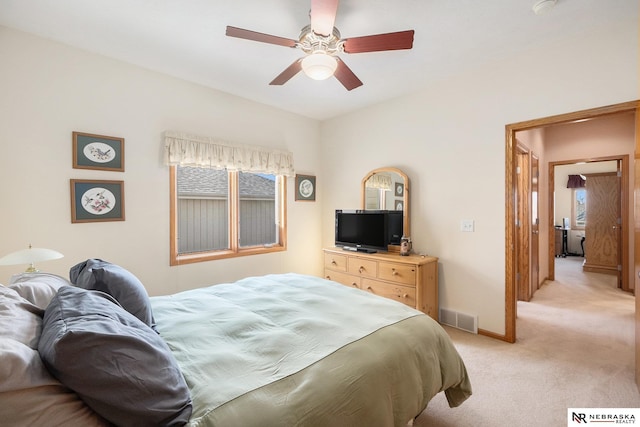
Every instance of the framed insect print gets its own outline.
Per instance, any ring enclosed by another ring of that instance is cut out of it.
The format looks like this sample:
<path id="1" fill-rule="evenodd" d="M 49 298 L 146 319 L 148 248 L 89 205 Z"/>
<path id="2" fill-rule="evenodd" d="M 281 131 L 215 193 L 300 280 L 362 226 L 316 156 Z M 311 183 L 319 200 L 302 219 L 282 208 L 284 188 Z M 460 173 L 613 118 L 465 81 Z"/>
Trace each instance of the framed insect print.
<path id="1" fill-rule="evenodd" d="M 73 132 L 73 168 L 80 169 L 91 169 L 124 172 L 124 138 L 121 138 L 99 135 L 77 132 Z"/>
<path id="2" fill-rule="evenodd" d="M 115 221 L 125 221 L 124 198 L 124 181 L 88 180 L 70 179 L 71 205 L 71 213 L 72 223 Z"/>

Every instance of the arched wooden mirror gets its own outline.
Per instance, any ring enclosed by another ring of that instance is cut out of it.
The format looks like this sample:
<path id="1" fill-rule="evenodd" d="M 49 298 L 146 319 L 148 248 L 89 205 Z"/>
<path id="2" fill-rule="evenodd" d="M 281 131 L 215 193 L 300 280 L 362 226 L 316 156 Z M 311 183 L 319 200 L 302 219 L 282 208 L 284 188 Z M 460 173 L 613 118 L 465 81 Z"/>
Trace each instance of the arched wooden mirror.
<path id="1" fill-rule="evenodd" d="M 397 168 L 389 167 L 383 167 L 371 171 L 362 179 L 361 200 L 361 208 L 367 210 L 403 210 L 403 234 L 410 237 L 409 198 L 409 180 L 406 174 Z"/>

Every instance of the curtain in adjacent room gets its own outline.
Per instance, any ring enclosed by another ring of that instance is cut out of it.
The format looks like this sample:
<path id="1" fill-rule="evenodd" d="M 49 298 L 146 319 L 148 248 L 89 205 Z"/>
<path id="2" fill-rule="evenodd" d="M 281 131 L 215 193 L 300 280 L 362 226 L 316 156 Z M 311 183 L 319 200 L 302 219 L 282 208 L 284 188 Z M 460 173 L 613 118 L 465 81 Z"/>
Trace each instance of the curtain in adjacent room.
<path id="1" fill-rule="evenodd" d="M 585 187 L 586 180 L 583 176 L 579 175 L 569 175 L 568 177 L 567 188 L 581 188 Z"/>

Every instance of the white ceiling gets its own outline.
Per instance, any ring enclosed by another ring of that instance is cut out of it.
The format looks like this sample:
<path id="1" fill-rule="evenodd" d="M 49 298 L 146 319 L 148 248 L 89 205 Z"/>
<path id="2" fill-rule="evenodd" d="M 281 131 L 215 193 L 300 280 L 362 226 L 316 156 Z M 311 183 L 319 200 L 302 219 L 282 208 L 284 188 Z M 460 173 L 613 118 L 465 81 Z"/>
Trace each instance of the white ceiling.
<path id="1" fill-rule="evenodd" d="M 0 0 L 0 24 L 131 63 L 305 116 L 322 120 L 414 91 L 448 75 L 531 48 L 614 24 L 638 25 L 638 0 L 559 0 L 555 8 L 540 17 L 531 11 L 536 0 L 341 0 L 335 24 L 343 38 L 415 29 L 414 48 L 410 50 L 340 55 L 365 85 L 348 92 L 335 78 L 324 81 L 314 81 L 300 73 L 283 86 L 270 86 L 269 82 L 302 54 L 300 50 L 224 36 L 229 25 L 297 40 L 302 27 L 309 24 L 310 0 Z"/>

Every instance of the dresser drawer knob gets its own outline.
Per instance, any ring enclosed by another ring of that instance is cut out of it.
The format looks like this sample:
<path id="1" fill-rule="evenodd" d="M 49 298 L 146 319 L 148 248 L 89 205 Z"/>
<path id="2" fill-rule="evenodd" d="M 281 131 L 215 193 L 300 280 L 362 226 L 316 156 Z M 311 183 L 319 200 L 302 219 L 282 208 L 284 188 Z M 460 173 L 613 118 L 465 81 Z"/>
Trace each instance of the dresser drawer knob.
<path id="1" fill-rule="evenodd" d="M 359 269 L 359 273 L 363 273 L 365 270 L 366 269 L 362 266 L 360 266 Z"/>
<path id="2" fill-rule="evenodd" d="M 353 287 L 358 288 L 358 287 L 357 283 L 353 282 L 352 285 Z"/>
<path id="3" fill-rule="evenodd" d="M 373 291 L 372 287 L 371 286 L 367 286 L 367 290 L 372 291 Z"/>
<path id="4" fill-rule="evenodd" d="M 332 259 L 331 261 L 331 265 L 337 265 L 336 261 Z"/>
<path id="5" fill-rule="evenodd" d="M 396 268 L 392 268 L 392 275 L 394 276 L 398 275 L 398 272 L 394 269 Z"/>

